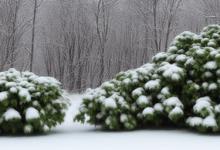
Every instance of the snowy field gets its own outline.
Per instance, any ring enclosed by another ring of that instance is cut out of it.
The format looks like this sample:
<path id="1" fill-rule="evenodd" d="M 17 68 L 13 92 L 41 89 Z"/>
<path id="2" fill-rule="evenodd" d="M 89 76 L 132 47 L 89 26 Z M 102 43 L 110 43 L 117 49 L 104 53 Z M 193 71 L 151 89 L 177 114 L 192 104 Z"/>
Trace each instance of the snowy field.
<path id="1" fill-rule="evenodd" d="M 187 150 L 191 149 L 208 150 L 215 150 L 219 149 L 220 145 L 220 135 L 203 135 L 195 133 L 190 131 L 184 130 L 149 130 L 141 130 L 129 132 L 106 132 L 94 129 L 94 126 L 84 125 L 72 122 L 73 117 L 76 113 L 79 106 L 81 100 L 79 95 L 73 95 L 70 97 L 72 100 L 72 105 L 68 111 L 66 118 L 64 123 L 56 128 L 46 135 L 28 136 L 0 136 L 0 149 L 3 150 L 59 150 L 63 149 L 64 150 L 140 150 L 144 149 L 149 150 Z"/>

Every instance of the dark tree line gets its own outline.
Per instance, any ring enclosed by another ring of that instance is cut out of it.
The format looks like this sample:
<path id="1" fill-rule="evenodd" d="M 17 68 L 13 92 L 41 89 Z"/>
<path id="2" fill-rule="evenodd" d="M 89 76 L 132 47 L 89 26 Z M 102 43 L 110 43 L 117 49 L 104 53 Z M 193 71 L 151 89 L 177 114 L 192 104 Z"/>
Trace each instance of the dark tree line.
<path id="1" fill-rule="evenodd" d="M 11 67 L 15 67 L 21 70 L 30 70 L 40 74 L 53 76 L 60 80 L 66 89 L 77 91 L 81 91 L 89 87 L 95 87 L 99 85 L 104 81 L 111 78 L 118 72 L 139 66 L 149 61 L 154 54 L 160 51 L 166 51 L 173 37 L 180 32 L 187 30 L 195 32 L 199 32 L 202 27 L 208 24 L 220 22 L 220 13 L 219 8 L 220 4 L 220 0 L 122 0 L 26 0 L 0 0 L 0 69 L 4 70 Z"/>

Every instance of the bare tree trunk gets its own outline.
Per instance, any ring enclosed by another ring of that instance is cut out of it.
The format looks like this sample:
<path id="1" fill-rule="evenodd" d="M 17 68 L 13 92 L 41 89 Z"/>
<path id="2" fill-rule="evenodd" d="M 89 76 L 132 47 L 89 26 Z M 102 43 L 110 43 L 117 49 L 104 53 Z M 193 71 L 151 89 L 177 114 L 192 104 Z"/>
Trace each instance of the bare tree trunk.
<path id="1" fill-rule="evenodd" d="M 161 50 L 160 49 L 158 43 L 158 38 L 157 34 L 158 30 L 157 23 L 157 10 L 158 0 L 153 0 L 153 25 L 154 35 L 154 39 L 155 47 L 157 52 Z"/>
<path id="2" fill-rule="evenodd" d="M 167 50 L 168 45 L 170 41 L 171 35 L 177 28 L 177 16 L 179 12 L 181 3 L 182 3 L 182 0 L 133 0 L 135 4 L 137 12 L 139 12 L 137 14 L 141 17 L 145 25 L 146 34 L 151 34 L 153 35 L 148 35 L 148 37 L 152 37 L 151 40 L 152 41 L 146 40 L 148 49 L 151 48 L 151 49 L 154 53 L 150 54 L 151 56 L 157 52 Z"/>
<path id="3" fill-rule="evenodd" d="M 36 22 L 37 8 L 38 7 L 37 4 L 38 6 L 37 1 L 39 0 L 34 0 L 34 10 L 33 14 L 32 29 L 32 33 L 31 46 L 30 61 L 30 69 L 31 73 L 33 70 L 34 56 L 35 41 L 35 28 Z"/>
<path id="4" fill-rule="evenodd" d="M 106 45 L 107 44 L 110 27 L 111 26 L 110 19 L 111 12 L 117 2 L 117 0 L 98 0 L 98 2 L 96 4 L 95 12 L 96 30 L 98 37 L 99 42 L 99 46 L 100 54 L 99 53 L 100 59 L 100 68 L 99 81 L 99 85 L 103 82 L 104 78 L 105 68 L 105 61 L 104 61 Z"/>
<path id="5" fill-rule="evenodd" d="M 13 35 L 12 39 L 11 54 L 12 52 L 11 56 L 10 67 L 13 68 L 14 66 L 15 61 L 16 57 L 15 59 L 15 54 L 16 46 L 15 48 L 16 36 L 16 29 L 18 12 L 20 3 L 20 0 L 15 2 L 16 3 L 15 6 L 14 15 L 12 29 L 13 34 L 12 37 Z"/>
<path id="6" fill-rule="evenodd" d="M 2 70 L 6 69 L 10 67 L 17 67 L 17 60 L 21 61 L 25 59 L 21 58 L 17 58 L 20 49 L 25 49 L 25 46 L 21 45 L 22 38 L 24 34 L 28 29 L 28 20 L 27 22 L 25 18 L 21 23 L 20 19 L 23 19 L 24 16 L 20 14 L 21 6 L 22 0 L 4 0 L 0 1 L 0 52 L 0 70 Z"/>

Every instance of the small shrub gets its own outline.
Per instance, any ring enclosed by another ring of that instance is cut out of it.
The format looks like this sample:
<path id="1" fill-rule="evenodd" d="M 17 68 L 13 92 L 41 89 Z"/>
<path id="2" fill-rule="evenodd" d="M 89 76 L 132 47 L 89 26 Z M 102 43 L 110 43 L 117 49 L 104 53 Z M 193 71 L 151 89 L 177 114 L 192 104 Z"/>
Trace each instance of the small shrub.
<path id="1" fill-rule="evenodd" d="M 47 131 L 58 124 L 63 122 L 65 113 L 64 111 L 66 107 L 66 102 L 61 98 L 62 92 L 60 88 L 60 83 L 56 79 L 49 77 L 41 77 L 34 74 L 30 72 L 19 72 L 14 69 L 10 69 L 4 72 L 0 72 L 0 132 L 6 134 L 14 134 L 23 133 L 27 134 L 34 133 L 38 133 Z"/>

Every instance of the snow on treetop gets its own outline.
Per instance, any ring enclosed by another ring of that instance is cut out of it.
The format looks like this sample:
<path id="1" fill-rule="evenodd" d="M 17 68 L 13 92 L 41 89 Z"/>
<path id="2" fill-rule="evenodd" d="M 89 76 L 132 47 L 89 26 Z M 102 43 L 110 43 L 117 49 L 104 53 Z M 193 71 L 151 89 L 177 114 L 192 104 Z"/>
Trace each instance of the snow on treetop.
<path id="1" fill-rule="evenodd" d="M 26 88 L 28 87 L 33 89 L 33 88 L 35 85 L 35 83 L 42 84 L 46 84 L 55 86 L 59 86 L 60 84 L 60 82 L 55 79 L 51 77 L 44 77 L 38 76 L 32 73 L 27 71 L 25 72 L 20 72 L 16 70 L 13 68 L 12 68 L 7 71 L 1 72 L 0 75 L 1 83 L 5 84 L 5 86 L 9 88 L 12 87 L 20 88 L 21 87 Z"/>
<path id="2" fill-rule="evenodd" d="M 211 101 L 209 97 L 201 97 L 203 98 L 199 98 L 196 102 L 196 103 L 193 108 L 193 109 L 195 112 L 199 112 L 203 109 L 205 108 L 208 109 L 211 107 L 210 101 Z"/>
<path id="3" fill-rule="evenodd" d="M 104 82 L 101 86 L 101 87 L 106 88 L 114 88 L 114 84 L 110 82 Z"/>
<path id="4" fill-rule="evenodd" d="M 207 70 L 204 74 L 204 77 L 209 78 L 211 78 L 213 76 L 212 72 L 208 71 Z"/>
<path id="5" fill-rule="evenodd" d="M 149 98 L 143 95 L 142 95 L 140 96 L 139 96 L 137 100 L 137 104 L 141 106 L 141 105 L 145 105 L 150 103 L 150 102 Z"/>
<path id="6" fill-rule="evenodd" d="M 8 92 L 6 91 L 2 92 L 0 92 L 0 102 L 6 100 L 8 97 Z"/>
<path id="7" fill-rule="evenodd" d="M 179 107 L 177 106 L 171 110 L 169 114 L 170 116 L 178 114 L 182 114 L 181 115 L 183 114 L 183 110 Z"/>
<path id="8" fill-rule="evenodd" d="M 162 87 L 161 94 L 168 95 L 170 94 L 169 87 L 164 87 L 163 89 Z"/>
<path id="9" fill-rule="evenodd" d="M 124 98 L 121 96 L 120 95 L 118 92 L 114 92 L 111 97 L 114 99 L 119 100 L 120 98 Z"/>
<path id="10" fill-rule="evenodd" d="M 175 121 L 176 120 L 177 122 L 177 119 L 181 118 L 184 114 L 183 110 L 179 107 L 177 106 L 171 110 L 168 115 L 168 116 L 170 120 L 174 120 Z"/>
<path id="11" fill-rule="evenodd" d="M 36 109 L 32 107 L 29 107 L 26 111 L 25 116 L 26 120 L 38 119 L 40 116 L 39 111 Z"/>
<path id="12" fill-rule="evenodd" d="M 40 84 L 48 84 L 56 86 L 62 84 L 54 78 L 52 77 L 45 76 L 43 77 L 38 77 L 33 80 Z"/>
<path id="13" fill-rule="evenodd" d="M 6 85 L 4 86 L 9 87 L 13 87 L 17 86 L 16 82 L 8 82 L 4 84 Z"/>
<path id="14" fill-rule="evenodd" d="M 100 96 L 96 98 L 98 99 L 95 101 L 100 102 L 101 102 L 105 100 L 107 98 L 104 96 Z M 92 99 L 88 99 L 88 97 L 87 96 L 87 99 L 90 100 Z M 85 96 L 84 98 L 86 98 Z"/>
<path id="15" fill-rule="evenodd" d="M 110 117 L 107 117 L 105 121 L 105 124 L 110 125 L 111 122 Z"/>
<path id="16" fill-rule="evenodd" d="M 180 36 L 189 37 L 197 37 L 198 35 L 190 31 L 183 31 L 180 35 Z"/>
<path id="17" fill-rule="evenodd" d="M 17 84 L 20 86 L 26 88 L 30 87 L 34 87 L 35 85 L 34 84 L 24 80 L 22 80 Z"/>
<path id="18" fill-rule="evenodd" d="M 198 56 L 200 56 L 204 55 L 206 51 L 204 49 L 198 48 L 197 49 L 195 52 Z"/>
<path id="19" fill-rule="evenodd" d="M 19 95 L 23 100 L 23 97 L 26 101 L 30 101 L 31 100 L 31 96 L 28 90 L 24 88 L 19 88 Z"/>
<path id="20" fill-rule="evenodd" d="M 220 103 L 218 106 L 217 104 L 214 108 L 215 112 L 220 113 Z"/>
<path id="21" fill-rule="evenodd" d="M 144 91 L 145 90 L 141 87 L 138 88 L 132 91 L 132 95 L 133 97 L 142 95 Z"/>
<path id="22" fill-rule="evenodd" d="M 50 128 L 46 125 L 44 125 L 43 128 L 44 131 L 46 132 L 50 130 Z"/>
<path id="23" fill-rule="evenodd" d="M 102 118 L 104 113 L 101 112 L 97 114 L 96 117 L 97 119 L 101 119 Z M 81 109 L 84 107 L 80 107 L 80 111 L 82 112 L 86 110 Z"/>
<path id="24" fill-rule="evenodd" d="M 169 46 L 168 52 L 173 53 L 174 53 L 179 49 L 175 46 L 171 46 L 170 48 Z M 173 42 L 175 42 L 174 40 Z"/>
<path id="25" fill-rule="evenodd" d="M 110 97 L 108 98 L 106 98 L 103 102 L 104 106 L 108 108 L 116 108 L 117 106 L 115 99 L 114 99 Z"/>
<path id="26" fill-rule="evenodd" d="M 192 127 L 200 126 L 202 124 L 203 120 L 201 117 L 189 117 L 186 121 L 186 123 Z"/>
<path id="27" fill-rule="evenodd" d="M 215 49 L 211 48 L 212 52 L 211 50 L 210 55 L 211 56 L 214 58 L 217 57 L 215 56 L 219 54 L 219 52 Z"/>
<path id="28" fill-rule="evenodd" d="M 33 128 L 31 125 L 25 125 L 24 130 L 24 132 L 28 134 L 32 132 Z"/>
<path id="29" fill-rule="evenodd" d="M 137 71 L 133 71 L 130 73 L 131 79 L 138 79 L 138 75 Z"/>
<path id="30" fill-rule="evenodd" d="M 127 102 L 125 101 L 124 97 L 120 96 L 118 99 L 118 102 L 122 107 L 127 108 L 129 107 Z"/>
<path id="31" fill-rule="evenodd" d="M 92 100 L 94 97 L 94 95 L 89 93 L 87 93 L 83 96 L 84 98 L 84 99 L 88 100 Z"/>
<path id="32" fill-rule="evenodd" d="M 7 71 L 6 72 L 8 76 L 9 77 L 13 77 L 20 76 L 22 74 L 20 72 L 13 68 L 11 68 Z M 4 75 L 4 72 L 3 73 Z"/>
<path id="33" fill-rule="evenodd" d="M 179 74 L 183 74 L 184 73 L 183 69 L 179 67 L 175 64 L 171 64 L 167 63 L 165 65 L 161 66 L 158 70 L 159 72 L 163 72 L 163 74 L 162 75 L 166 78 L 172 78 L 174 76 L 178 75 L 179 77 Z"/>
<path id="34" fill-rule="evenodd" d="M 171 45 L 176 45 L 177 42 L 185 39 L 194 39 L 198 38 L 198 35 L 189 31 L 185 31 L 183 32 L 177 36 L 175 38 L 172 42 Z"/>
<path id="35" fill-rule="evenodd" d="M 155 111 L 154 110 L 152 107 L 148 107 L 144 109 L 142 113 L 144 116 L 149 115 L 153 115 Z"/>
<path id="36" fill-rule="evenodd" d="M 94 91 L 95 94 L 94 95 L 98 94 L 99 95 L 106 95 L 106 90 L 98 88 Z"/>
<path id="37" fill-rule="evenodd" d="M 214 24 L 210 25 L 206 27 L 204 27 L 201 33 L 201 34 L 205 36 L 205 35 L 209 35 L 210 33 L 214 33 L 213 34 L 219 31 L 220 30 L 220 26 L 217 24 Z"/>
<path id="38" fill-rule="evenodd" d="M 139 68 L 143 68 L 147 70 L 147 71 L 151 71 L 154 70 L 155 66 L 156 65 L 152 63 L 148 63 L 144 65 Z"/>
<path id="39" fill-rule="evenodd" d="M 157 88 L 160 87 L 160 80 L 158 79 L 154 80 L 151 80 L 147 82 L 144 86 L 144 88 L 148 90 L 152 90 Z"/>
<path id="40" fill-rule="evenodd" d="M 192 58 L 190 58 L 186 60 L 185 65 L 193 65 L 195 62 L 196 61 Z"/>
<path id="41" fill-rule="evenodd" d="M 11 87 L 9 91 L 12 93 L 17 93 L 17 88 L 15 87 Z"/>
<path id="42" fill-rule="evenodd" d="M 214 41 L 210 40 L 207 45 L 211 47 L 215 47 L 216 45 L 216 43 Z"/>
<path id="43" fill-rule="evenodd" d="M 208 116 L 203 120 L 202 125 L 206 127 L 217 127 L 217 123 L 214 117 L 212 116 Z"/>
<path id="44" fill-rule="evenodd" d="M 125 114 L 121 114 L 120 119 L 121 122 L 123 123 L 127 121 L 128 119 L 127 115 Z"/>
<path id="45" fill-rule="evenodd" d="M 3 118 L 7 121 L 14 119 L 21 119 L 21 114 L 20 116 L 19 112 L 12 108 L 10 108 L 3 114 Z"/>
<path id="46" fill-rule="evenodd" d="M 216 83 L 211 83 L 208 87 L 208 89 L 209 91 L 216 90 L 218 87 Z"/>
<path id="47" fill-rule="evenodd" d="M 176 58 L 176 61 L 179 62 L 183 62 L 187 60 L 187 56 L 183 54 L 180 54 L 182 55 L 178 55 Z"/>
<path id="48" fill-rule="evenodd" d="M 126 86 L 127 85 L 131 83 L 131 79 L 127 78 L 123 80 L 123 82 Z"/>
<path id="49" fill-rule="evenodd" d="M 167 99 L 163 102 L 163 105 L 168 106 L 178 106 L 182 108 L 183 108 L 183 104 L 181 102 L 178 97 L 171 97 Z"/>
<path id="50" fill-rule="evenodd" d="M 211 61 L 207 62 L 204 66 L 204 68 L 209 70 L 213 70 L 217 69 L 217 63 L 214 61 Z"/>
<path id="51" fill-rule="evenodd" d="M 198 102 L 205 101 L 210 102 L 211 100 L 209 96 L 204 96 L 206 97 L 202 97 L 196 100 L 196 102 Z"/>
<path id="52" fill-rule="evenodd" d="M 217 33 L 213 33 L 212 39 L 213 37 L 215 39 L 220 37 L 220 35 Z"/>
<path id="53" fill-rule="evenodd" d="M 153 108 L 154 108 L 155 111 L 162 112 L 163 111 L 163 107 L 161 103 L 156 103 Z"/>
<path id="54" fill-rule="evenodd" d="M 157 53 L 153 58 L 154 62 L 155 61 L 163 60 L 167 58 L 168 54 L 164 52 L 159 52 L 161 53 Z"/>
<path id="55" fill-rule="evenodd" d="M 136 68 L 137 73 L 141 74 L 142 75 L 147 75 L 151 74 L 154 70 L 153 68 L 149 67 L 143 67 L 145 66 L 141 67 L 137 69 Z"/>

